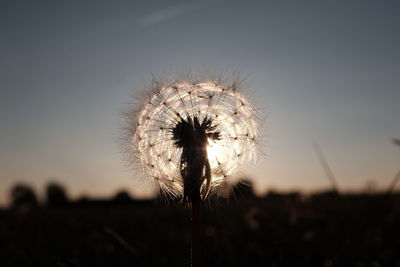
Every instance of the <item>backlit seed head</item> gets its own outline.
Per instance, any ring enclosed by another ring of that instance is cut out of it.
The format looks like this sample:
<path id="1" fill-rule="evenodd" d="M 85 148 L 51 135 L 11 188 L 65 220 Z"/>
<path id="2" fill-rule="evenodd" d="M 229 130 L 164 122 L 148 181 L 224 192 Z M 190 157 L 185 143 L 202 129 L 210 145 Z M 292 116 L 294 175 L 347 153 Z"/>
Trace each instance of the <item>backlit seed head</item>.
<path id="1" fill-rule="evenodd" d="M 173 80 L 162 82 L 153 81 L 152 91 L 137 110 L 127 113 L 128 126 L 129 152 L 144 170 L 147 175 L 153 179 L 164 193 L 174 196 L 184 196 L 184 181 L 182 177 L 182 161 L 184 149 L 197 140 L 192 133 L 194 131 L 200 134 L 196 138 L 203 138 L 206 149 L 211 175 L 209 187 L 210 193 L 217 192 L 218 187 L 224 184 L 229 177 L 244 163 L 256 158 L 256 141 L 259 135 L 259 120 L 255 109 L 239 91 L 237 79 L 230 83 L 224 82 L 220 79 L 201 79 L 192 79 Z"/>

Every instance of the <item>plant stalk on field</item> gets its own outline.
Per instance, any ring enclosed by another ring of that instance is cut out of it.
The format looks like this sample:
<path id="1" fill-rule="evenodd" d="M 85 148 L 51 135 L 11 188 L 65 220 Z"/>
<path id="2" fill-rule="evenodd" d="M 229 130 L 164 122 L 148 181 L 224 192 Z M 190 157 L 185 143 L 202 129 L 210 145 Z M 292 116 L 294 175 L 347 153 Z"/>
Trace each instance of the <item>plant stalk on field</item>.
<path id="1" fill-rule="evenodd" d="M 163 81 L 152 81 L 151 92 L 141 101 L 141 105 L 138 109 L 127 113 L 128 124 L 129 150 L 144 171 L 160 188 L 162 193 L 175 197 L 179 197 L 192 208 L 192 266 L 200 266 L 201 230 L 200 212 L 202 203 L 208 196 L 217 196 L 221 188 L 240 165 L 255 158 L 256 154 L 256 142 L 259 135 L 259 124 L 256 110 L 238 90 L 241 82 L 237 79 L 233 79 L 230 83 L 224 82 L 222 78 L 207 78 L 203 79 L 190 77 L 192 78 Z"/>
<path id="2" fill-rule="evenodd" d="M 318 142 L 314 142 L 313 145 L 314 145 L 314 149 L 319 161 L 322 168 L 331 185 L 331 188 L 332 192 L 339 193 L 337 180 L 336 179 L 323 152 L 321 147 Z"/>
<path id="3" fill-rule="evenodd" d="M 395 189 L 397 184 L 400 179 L 400 169 L 393 179 L 388 188 L 387 193 L 387 194 L 391 194 Z M 393 144 L 400 146 L 400 139 L 398 139 L 394 138 L 393 140 Z"/>

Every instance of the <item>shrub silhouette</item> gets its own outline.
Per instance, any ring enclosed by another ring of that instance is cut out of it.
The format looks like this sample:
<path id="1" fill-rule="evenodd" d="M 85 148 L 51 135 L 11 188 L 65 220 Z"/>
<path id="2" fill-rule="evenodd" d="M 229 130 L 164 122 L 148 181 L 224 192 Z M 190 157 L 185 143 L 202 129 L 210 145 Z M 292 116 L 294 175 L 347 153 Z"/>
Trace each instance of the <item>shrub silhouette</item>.
<path id="1" fill-rule="evenodd" d="M 26 184 L 17 184 L 11 189 L 10 194 L 12 206 L 13 207 L 17 207 L 17 208 L 22 206 L 31 207 L 36 207 L 38 203 L 36 195 L 32 187 Z"/>
<path id="2" fill-rule="evenodd" d="M 133 200 L 129 194 L 128 192 L 121 190 L 123 191 L 119 191 L 112 199 L 113 202 L 116 203 L 129 203 L 133 201 Z"/>
<path id="3" fill-rule="evenodd" d="M 47 185 L 46 190 L 46 201 L 48 206 L 61 206 L 65 205 L 69 202 L 65 188 L 65 187 L 57 183 L 53 182 Z"/>

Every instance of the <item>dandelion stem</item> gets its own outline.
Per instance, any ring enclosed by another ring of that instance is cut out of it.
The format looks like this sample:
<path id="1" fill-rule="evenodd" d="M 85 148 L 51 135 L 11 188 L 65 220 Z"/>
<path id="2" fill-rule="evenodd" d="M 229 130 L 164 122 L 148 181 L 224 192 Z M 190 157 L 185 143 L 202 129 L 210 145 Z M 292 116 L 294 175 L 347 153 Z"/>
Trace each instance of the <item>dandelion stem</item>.
<path id="1" fill-rule="evenodd" d="M 192 218 L 192 233 L 191 262 L 191 266 L 194 267 L 200 267 L 201 265 L 201 205 L 200 190 L 196 190 L 196 193 L 192 194 L 191 198 Z"/>

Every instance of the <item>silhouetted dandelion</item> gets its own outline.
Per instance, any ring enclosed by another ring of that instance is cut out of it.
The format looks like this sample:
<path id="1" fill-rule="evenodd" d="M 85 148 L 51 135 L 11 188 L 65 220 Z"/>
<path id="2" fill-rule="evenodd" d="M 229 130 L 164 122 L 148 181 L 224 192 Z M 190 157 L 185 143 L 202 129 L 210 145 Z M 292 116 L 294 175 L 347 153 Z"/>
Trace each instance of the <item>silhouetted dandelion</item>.
<path id="1" fill-rule="evenodd" d="M 240 79 L 233 79 L 228 83 L 221 78 L 215 79 L 188 78 L 184 79 L 161 81 L 153 81 L 151 91 L 142 101 L 140 109 L 128 113 L 130 151 L 150 178 L 158 184 L 163 193 L 181 198 L 192 206 L 193 223 L 199 222 L 199 214 L 200 204 L 209 194 L 218 194 L 218 190 L 237 169 L 242 164 L 255 158 L 256 154 L 256 145 L 259 134 L 259 127 L 256 110 L 239 91 Z M 197 240 L 196 233 L 199 229 L 193 231 L 193 238 Z M 196 265 L 195 254 L 192 263 Z M 197 243 L 193 240 L 193 246 Z"/>
<path id="2" fill-rule="evenodd" d="M 187 201 L 192 184 L 201 187 L 201 195 L 204 200 L 209 192 L 214 193 L 218 192 L 218 187 L 225 183 L 227 178 L 237 170 L 240 165 L 256 157 L 256 143 L 259 133 L 257 117 L 255 109 L 238 90 L 239 81 L 235 80 L 228 85 L 223 83 L 221 79 L 205 80 L 190 79 L 188 80 L 168 81 L 164 82 L 152 81 L 152 91 L 143 102 L 139 110 L 128 114 L 130 126 L 130 149 L 133 154 L 145 171 L 160 187 L 163 192 L 175 196 L 183 196 Z M 191 180 L 190 176 L 198 176 L 199 180 Z"/>

